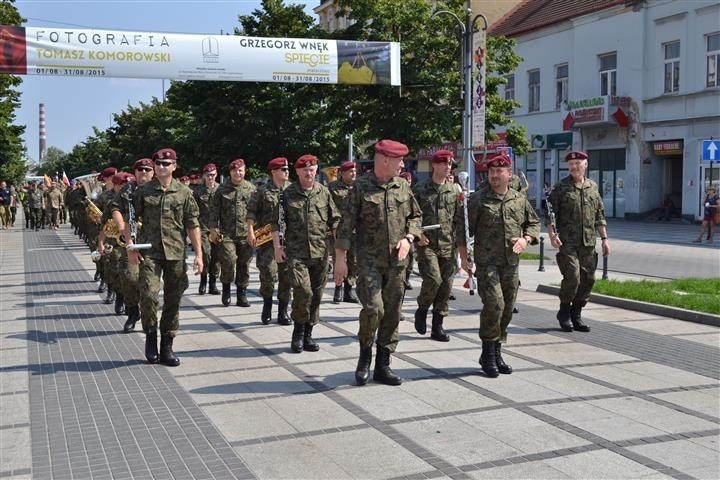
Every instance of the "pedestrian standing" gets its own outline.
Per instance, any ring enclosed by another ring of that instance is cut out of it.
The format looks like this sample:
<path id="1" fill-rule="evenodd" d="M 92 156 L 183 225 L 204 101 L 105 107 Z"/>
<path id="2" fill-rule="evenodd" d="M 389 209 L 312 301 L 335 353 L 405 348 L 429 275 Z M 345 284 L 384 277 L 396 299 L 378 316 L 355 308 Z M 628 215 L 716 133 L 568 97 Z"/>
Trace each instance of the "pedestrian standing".
<path id="1" fill-rule="evenodd" d="M 5 229 L 10 229 L 10 208 L 11 196 L 10 191 L 5 181 L 0 181 L 0 225 Z"/>
<path id="2" fill-rule="evenodd" d="M 699 236 L 692 243 L 700 243 L 706 230 L 708 233 L 707 242 L 711 244 L 714 240 L 714 234 L 717 221 L 716 216 L 720 210 L 720 198 L 716 192 L 716 188 L 711 184 L 706 190 L 706 196 L 703 203 L 703 218 Z"/>

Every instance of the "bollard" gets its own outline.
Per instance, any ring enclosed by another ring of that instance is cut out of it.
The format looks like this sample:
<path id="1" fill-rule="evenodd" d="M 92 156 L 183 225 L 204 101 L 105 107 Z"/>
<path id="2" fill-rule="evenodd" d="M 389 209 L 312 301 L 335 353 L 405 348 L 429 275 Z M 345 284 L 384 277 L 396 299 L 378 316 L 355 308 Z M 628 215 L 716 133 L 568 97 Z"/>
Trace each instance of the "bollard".
<path id="1" fill-rule="evenodd" d="M 608 278 L 608 273 L 607 275 L 608 269 L 608 258 L 607 256 L 603 256 L 603 271 L 602 278 L 603 280 L 607 280 Z"/>
<path id="2" fill-rule="evenodd" d="M 545 271 L 544 262 L 544 236 L 540 235 L 540 246 L 539 250 L 540 258 L 538 271 L 543 272 Z"/>

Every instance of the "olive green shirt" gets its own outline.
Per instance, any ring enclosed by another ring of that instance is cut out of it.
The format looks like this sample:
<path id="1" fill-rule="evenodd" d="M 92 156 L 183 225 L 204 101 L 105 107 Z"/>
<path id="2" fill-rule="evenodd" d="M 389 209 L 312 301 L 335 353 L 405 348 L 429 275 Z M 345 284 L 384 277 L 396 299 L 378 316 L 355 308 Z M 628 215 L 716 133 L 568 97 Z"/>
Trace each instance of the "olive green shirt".
<path id="1" fill-rule="evenodd" d="M 604 206 L 597 185 L 593 180 L 586 178 L 580 186 L 576 186 L 571 176 L 567 176 L 556 184 L 549 195 L 548 200 L 555 214 L 556 230 L 564 246 L 569 247 L 577 247 L 581 246 L 592 247 L 596 246 L 596 227 L 607 225 L 604 210 Z M 551 224 L 547 208 L 545 222 L 547 226 Z"/>
<path id="2" fill-rule="evenodd" d="M 200 226 L 202 231 L 209 231 L 210 217 L 213 199 L 220 185 L 216 183 L 214 187 L 210 188 L 204 184 L 195 186 L 192 190 L 194 195 L 195 200 L 199 208 L 199 218 Z"/>
<path id="3" fill-rule="evenodd" d="M 254 221 L 255 230 L 272 222 L 277 215 L 277 211 L 281 192 L 289 188 L 290 182 L 286 182 L 282 188 L 277 187 L 271 178 L 264 185 L 257 189 L 255 193 L 251 198 L 247 206 L 247 214 L 246 218 Z"/>
<path id="4" fill-rule="evenodd" d="M 247 237 L 247 228 L 246 223 L 247 205 L 257 188 L 245 179 L 238 185 L 234 184 L 230 178 L 224 184 L 220 185 L 213 198 L 209 224 L 209 228 L 218 228 L 223 235 L 237 241 L 244 241 Z"/>
<path id="5" fill-rule="evenodd" d="M 353 188 L 353 184 L 346 184 L 341 178 L 330 183 L 328 187 L 337 206 L 343 215 L 345 214 L 349 205 L 350 195 Z"/>
<path id="6" fill-rule="evenodd" d="M 464 219 L 463 204 L 456 188 L 452 183 L 436 184 L 430 177 L 414 186 L 412 190 L 422 212 L 422 226 L 440 224 L 440 229 L 425 231 L 424 235 L 431 242 L 426 246 L 436 252 L 438 256 L 446 258 L 454 257 L 456 249 L 456 238 L 460 233 L 460 229 L 464 230 Z"/>

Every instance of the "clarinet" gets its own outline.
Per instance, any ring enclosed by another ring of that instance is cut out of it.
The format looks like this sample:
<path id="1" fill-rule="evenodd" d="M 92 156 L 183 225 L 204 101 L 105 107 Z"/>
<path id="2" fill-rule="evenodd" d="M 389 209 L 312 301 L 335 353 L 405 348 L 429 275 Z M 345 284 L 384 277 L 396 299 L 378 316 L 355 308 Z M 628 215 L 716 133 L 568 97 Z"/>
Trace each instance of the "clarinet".
<path id="1" fill-rule="evenodd" d="M 469 191 L 468 187 L 469 183 L 469 173 L 463 171 L 458 174 L 458 179 L 463 191 L 463 204 L 466 242 L 466 246 L 468 257 L 468 261 L 472 263 L 473 259 L 473 242 L 470 238 L 470 231 L 468 209 L 468 199 Z M 471 271 L 467 283 L 469 290 L 469 294 L 473 296 L 477 287 L 475 278 Z"/>
<path id="2" fill-rule="evenodd" d="M 554 235 L 558 235 L 556 222 L 556 218 L 549 195 L 545 196 L 547 213 L 550 224 L 553 228 Z"/>
<path id="3" fill-rule="evenodd" d="M 133 244 L 127 246 L 128 250 L 142 250 L 151 248 L 153 244 L 136 244 L 137 234 L 137 223 L 133 200 L 133 194 L 136 187 L 136 183 L 132 183 L 127 192 L 128 208 L 128 222 L 130 229 L 130 236 Z"/>
<path id="4" fill-rule="evenodd" d="M 278 233 L 280 246 L 283 247 L 286 228 L 285 216 L 284 207 L 284 187 L 279 194 L 278 217 L 278 225 L 279 229 Z"/>

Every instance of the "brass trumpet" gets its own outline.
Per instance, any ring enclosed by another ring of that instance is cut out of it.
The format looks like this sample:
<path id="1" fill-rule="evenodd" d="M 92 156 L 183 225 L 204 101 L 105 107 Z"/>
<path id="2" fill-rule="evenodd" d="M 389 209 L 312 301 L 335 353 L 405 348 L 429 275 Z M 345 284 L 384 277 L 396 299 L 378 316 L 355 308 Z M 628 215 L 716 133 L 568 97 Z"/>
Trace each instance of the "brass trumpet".
<path id="1" fill-rule="evenodd" d="M 256 230 L 255 229 L 255 234 L 256 240 L 255 247 L 259 247 L 267 243 L 272 241 L 272 232 L 270 224 L 267 224 Z"/>

